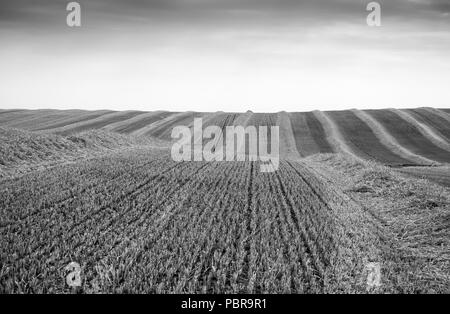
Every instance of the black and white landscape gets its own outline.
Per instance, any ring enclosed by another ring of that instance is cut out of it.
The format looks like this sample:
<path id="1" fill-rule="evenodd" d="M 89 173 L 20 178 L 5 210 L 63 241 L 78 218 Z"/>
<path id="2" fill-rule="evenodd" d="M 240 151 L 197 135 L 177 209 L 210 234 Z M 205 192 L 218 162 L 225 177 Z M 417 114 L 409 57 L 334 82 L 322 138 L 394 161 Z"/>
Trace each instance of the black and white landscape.
<path id="1" fill-rule="evenodd" d="M 154 293 L 207 294 L 450 293 L 450 27 L 450 2 L 442 0 L 347 1 L 343 0 L 140 0 L 38 1 L 14 0 L 0 3 L 0 293 Z"/>

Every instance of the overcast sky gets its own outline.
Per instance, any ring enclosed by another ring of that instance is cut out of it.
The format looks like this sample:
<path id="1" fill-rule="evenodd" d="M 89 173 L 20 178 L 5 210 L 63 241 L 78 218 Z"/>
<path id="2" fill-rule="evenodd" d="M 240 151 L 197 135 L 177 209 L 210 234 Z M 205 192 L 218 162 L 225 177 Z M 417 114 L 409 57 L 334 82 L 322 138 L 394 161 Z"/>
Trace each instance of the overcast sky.
<path id="1" fill-rule="evenodd" d="M 0 0 L 0 108 L 52 108 L 109 109 L 225 111 L 300 111 L 355 108 L 416 107 L 421 106 L 450 107 L 450 0 L 396 0 L 382 1 L 382 27 L 368 27 L 366 5 L 371 1 L 351 0 L 93 0 L 78 1 L 82 8 L 82 27 L 70 29 L 66 24 L 67 0 Z"/>

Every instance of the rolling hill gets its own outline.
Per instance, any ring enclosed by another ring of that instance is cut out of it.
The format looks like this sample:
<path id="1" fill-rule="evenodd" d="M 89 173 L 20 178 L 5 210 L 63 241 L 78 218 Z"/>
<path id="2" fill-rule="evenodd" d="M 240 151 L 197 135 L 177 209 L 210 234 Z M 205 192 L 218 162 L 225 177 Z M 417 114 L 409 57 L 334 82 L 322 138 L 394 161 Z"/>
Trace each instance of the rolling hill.
<path id="1" fill-rule="evenodd" d="M 406 110 L 388 110 L 309 112 L 288 113 L 291 127 L 280 136 L 289 136 L 295 138 L 295 148 L 301 157 L 305 157 L 319 153 L 335 153 L 343 149 L 363 159 L 375 161 L 390 166 L 415 166 L 450 163 L 450 154 L 448 142 L 450 137 L 450 114 L 447 109 L 418 108 Z M 20 129 L 47 134 L 69 135 L 91 130 L 104 130 L 128 135 L 150 137 L 170 141 L 170 134 L 173 127 L 179 125 L 192 126 L 194 118 L 203 118 L 205 127 L 209 125 L 252 125 L 267 124 L 269 116 L 273 124 L 282 113 L 274 114 L 248 113 L 204 113 L 186 112 L 182 113 L 161 111 L 151 112 L 131 111 L 117 112 L 105 110 L 93 111 L 69 110 L 65 111 L 53 110 L 1 110 L 0 115 L 0 127 Z"/>
<path id="2" fill-rule="evenodd" d="M 4 129 L 15 129 L 30 131 L 34 134 L 58 135 L 64 137 L 91 131 L 101 130 L 110 134 L 118 133 L 126 136 L 157 139 L 162 142 L 170 142 L 172 127 L 182 125 L 192 127 L 194 118 L 203 118 L 205 128 L 210 125 L 218 125 L 224 130 L 227 125 L 276 125 L 280 119 L 288 117 L 290 123 L 288 127 L 283 126 L 280 136 L 281 153 L 289 151 L 291 156 L 306 157 L 320 153 L 346 153 L 361 159 L 393 167 L 414 167 L 414 170 L 405 170 L 401 172 L 429 179 L 440 184 L 449 185 L 450 143 L 450 113 L 448 109 L 419 108 L 400 110 L 370 110 L 362 111 L 356 110 L 321 112 L 299 112 L 266 114 L 249 112 L 243 113 L 228 113 L 224 112 L 208 113 L 154 111 L 156 112 L 128 111 L 121 112 L 106 110 L 89 111 L 75 110 L 0 110 L 0 126 Z M 69 141 L 71 149 L 79 150 Z M 428 171 L 429 166 L 436 168 Z M 55 147 L 55 153 L 61 149 Z"/>
<path id="3" fill-rule="evenodd" d="M 0 110 L 0 293 L 273 293 L 448 293 L 450 285 L 448 274 L 450 239 L 450 153 L 448 147 L 450 113 L 430 108 L 404 110 L 254 113 L 226 113 L 112 111 Z M 260 173 L 260 161 L 224 162 L 175 162 L 170 155 L 172 128 L 179 125 L 193 127 L 193 119 L 203 117 L 203 127 L 215 125 L 223 130 L 229 126 L 280 126 L 280 164 L 277 172 Z M 71 262 L 79 263 L 83 278 L 81 287 L 74 289 L 65 283 L 66 267 Z M 367 266 L 374 263 L 380 267 L 381 286 L 369 287 L 366 283 L 369 275 Z"/>

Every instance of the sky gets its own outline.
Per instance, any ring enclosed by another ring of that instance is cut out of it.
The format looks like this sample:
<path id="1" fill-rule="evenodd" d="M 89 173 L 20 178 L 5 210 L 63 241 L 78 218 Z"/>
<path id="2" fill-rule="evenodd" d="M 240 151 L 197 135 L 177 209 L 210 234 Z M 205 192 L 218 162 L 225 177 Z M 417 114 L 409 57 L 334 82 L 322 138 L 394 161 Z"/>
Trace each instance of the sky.
<path id="1" fill-rule="evenodd" d="M 81 27 L 68 27 L 66 6 L 69 0 L 0 0 L 0 109 L 29 108 L 138 110 L 203 111 L 253 111 L 262 112 L 392 108 L 431 107 L 450 108 L 450 0 L 381 0 L 381 27 L 369 27 L 366 22 L 368 1 L 355 0 L 81 0 Z"/>

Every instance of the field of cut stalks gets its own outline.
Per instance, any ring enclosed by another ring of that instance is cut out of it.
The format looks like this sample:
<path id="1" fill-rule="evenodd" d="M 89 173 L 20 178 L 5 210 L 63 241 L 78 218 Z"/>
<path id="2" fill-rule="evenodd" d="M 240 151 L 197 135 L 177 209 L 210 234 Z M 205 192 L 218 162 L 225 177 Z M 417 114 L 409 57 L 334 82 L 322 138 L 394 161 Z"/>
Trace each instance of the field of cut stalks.
<path id="1" fill-rule="evenodd" d="M 435 222 L 430 232 L 436 232 L 433 246 L 441 248 L 439 258 L 433 255 L 443 278 L 416 278 L 412 276 L 397 284 L 395 275 L 405 262 L 391 245 L 400 245 L 389 236 L 393 227 L 401 230 L 403 239 L 410 232 L 419 232 L 417 226 L 426 222 L 405 211 L 403 219 L 413 219 L 414 227 L 407 224 L 397 226 L 398 215 L 393 215 L 393 221 L 386 220 L 384 210 L 368 210 L 359 202 L 351 199 L 340 189 L 322 180 L 314 168 L 292 161 L 283 161 L 278 173 L 260 174 L 258 162 L 211 163 L 199 162 L 174 163 L 168 158 L 167 153 L 138 149 L 94 159 L 88 162 L 60 166 L 0 182 L 0 207 L 1 261 L 0 286 L 3 292 L 72 292 L 65 282 L 65 266 L 74 261 L 81 266 L 83 283 L 81 292 L 194 293 L 309 293 L 367 292 L 365 265 L 370 262 L 381 262 L 384 277 L 379 292 L 428 292 L 428 288 L 448 289 L 448 274 L 444 271 L 449 259 L 448 199 L 443 190 L 442 198 L 421 209 L 439 211 L 429 218 L 422 213 L 421 218 Z M 426 245 L 417 239 L 415 245 Z M 372 185 L 367 191 L 376 189 Z"/>
<path id="2" fill-rule="evenodd" d="M 447 112 L 429 108 L 406 111 L 366 111 L 295 113 L 195 113 L 83 111 L 64 112 L 0 110 L 0 293 L 377 293 L 450 293 L 450 197 L 448 167 L 450 161 L 445 140 L 449 134 L 445 122 Z M 170 129 L 177 124 L 191 126 L 194 117 L 204 117 L 204 126 L 216 125 L 223 129 L 230 125 L 276 125 L 280 123 L 281 161 L 277 172 L 261 174 L 259 162 L 174 162 L 170 156 Z M 74 262 L 80 266 L 81 287 L 74 288 L 67 284 L 67 265 Z M 407 129 L 415 127 L 415 138 L 406 138 Z"/>

